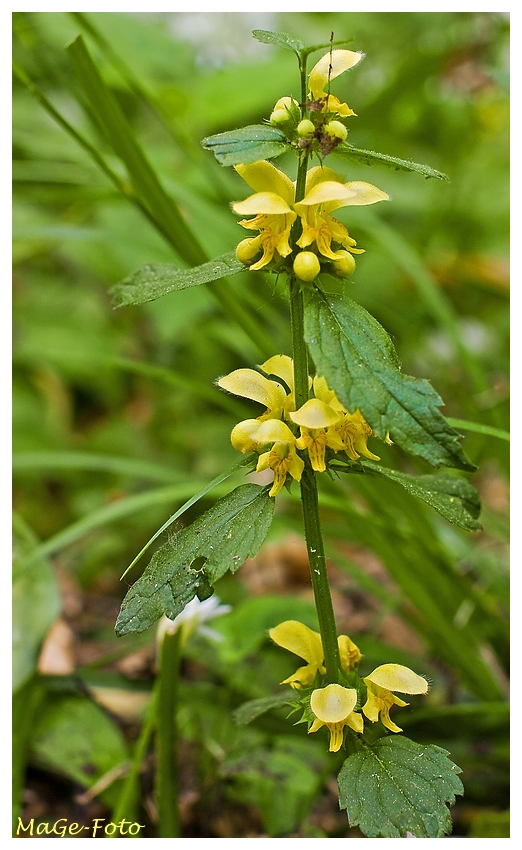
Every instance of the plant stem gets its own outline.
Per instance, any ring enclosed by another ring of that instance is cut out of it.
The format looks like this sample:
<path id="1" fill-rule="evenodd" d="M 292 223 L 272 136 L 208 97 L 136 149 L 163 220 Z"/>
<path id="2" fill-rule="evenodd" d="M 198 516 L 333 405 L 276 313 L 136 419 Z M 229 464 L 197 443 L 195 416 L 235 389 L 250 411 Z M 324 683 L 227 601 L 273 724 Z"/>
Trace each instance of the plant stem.
<path id="1" fill-rule="evenodd" d="M 325 664 L 329 683 L 337 683 L 340 664 L 335 619 L 328 579 L 320 521 L 316 478 L 308 457 L 306 457 L 301 482 L 301 496 L 311 579 L 325 657 Z M 290 310 L 292 337 L 296 407 L 298 408 L 308 399 L 308 380 L 307 353 L 303 333 L 304 308 L 302 291 L 298 281 L 292 276 L 290 280 Z"/>
<path id="2" fill-rule="evenodd" d="M 179 676 L 181 657 L 181 630 L 179 629 L 173 634 L 165 634 L 162 645 L 160 671 L 158 677 L 158 684 L 156 720 L 156 781 L 155 785 L 158 813 L 158 838 L 180 837 L 180 826 L 178 806 L 177 753 L 177 734 L 176 713 L 178 700 Z"/>

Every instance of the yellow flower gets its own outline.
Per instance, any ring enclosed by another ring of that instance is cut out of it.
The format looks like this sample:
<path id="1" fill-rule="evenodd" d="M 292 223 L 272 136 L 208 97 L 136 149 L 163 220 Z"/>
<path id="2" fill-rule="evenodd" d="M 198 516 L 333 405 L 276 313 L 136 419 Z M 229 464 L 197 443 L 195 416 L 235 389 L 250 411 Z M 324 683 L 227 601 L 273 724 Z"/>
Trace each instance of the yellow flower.
<path id="1" fill-rule="evenodd" d="M 354 66 L 363 58 L 363 54 L 347 50 L 337 49 L 327 53 L 316 63 L 309 76 L 309 82 L 310 98 L 315 102 L 322 101 L 321 111 L 334 113 L 344 117 L 356 115 L 346 103 L 341 103 L 337 97 L 328 94 L 325 90 L 328 86 L 330 81 Z"/>
<path id="2" fill-rule="evenodd" d="M 367 687 L 367 701 L 362 709 L 365 716 L 372 722 L 376 722 L 381 714 L 381 723 L 391 731 L 397 733 L 403 731 L 390 718 L 389 714 L 390 708 L 394 705 L 405 706 L 409 704 L 396 696 L 392 691 L 408 694 L 426 694 L 428 690 L 428 681 L 408 668 L 398 664 L 384 664 L 374 670 L 364 681 Z"/>
<path id="3" fill-rule="evenodd" d="M 275 643 L 297 655 L 307 661 L 307 665 L 301 667 L 287 679 L 279 684 L 288 684 L 297 689 L 304 685 L 309 685 L 314 682 L 317 672 L 325 674 L 324 653 L 320 634 L 297 621 L 290 620 L 282 623 L 269 631 L 269 635 Z M 342 668 L 346 673 L 359 662 L 362 656 L 357 646 L 345 635 L 339 635 L 338 643 Z"/>
<path id="4" fill-rule="evenodd" d="M 332 249 L 332 241 L 352 253 L 363 253 L 361 249 L 356 248 L 356 241 L 350 236 L 345 226 L 330 215 L 333 211 L 343 207 L 355 205 L 368 205 L 390 199 L 387 194 L 371 184 L 361 181 L 343 182 L 344 178 L 330 168 L 318 166 L 308 171 L 304 198 L 293 206 L 301 218 L 303 232 L 296 244 L 301 248 L 306 248 L 315 242 L 318 252 L 330 260 L 339 262 L 342 269 L 346 263 L 344 251 Z"/>
<path id="5" fill-rule="evenodd" d="M 295 397 L 294 370 L 292 358 L 286 355 L 274 355 L 258 367 L 268 375 L 274 375 L 282 379 L 290 391 L 287 395 L 284 407 L 284 414 L 287 419 L 290 412 L 295 410 Z M 311 386 L 311 379 L 309 378 L 309 386 Z"/>
<path id="6" fill-rule="evenodd" d="M 261 424 L 253 435 L 253 439 L 261 446 L 273 442 L 272 448 L 259 456 L 256 472 L 260 472 L 269 468 L 274 471 L 274 481 L 269 496 L 276 496 L 284 486 L 288 474 L 295 480 L 300 481 L 304 467 L 304 462 L 296 453 L 296 439 L 286 424 L 279 420 L 268 420 Z"/>
<path id="7" fill-rule="evenodd" d="M 361 455 L 374 460 L 379 461 L 380 457 L 371 452 L 367 446 L 368 437 L 373 435 L 373 432 L 358 409 L 352 414 L 347 412 L 341 422 L 336 426 L 335 430 L 343 443 L 346 454 L 353 460 L 358 460 Z"/>
<path id="8" fill-rule="evenodd" d="M 298 621 L 289 620 L 282 623 L 269 631 L 270 638 L 277 644 L 308 662 L 280 684 L 289 684 L 294 688 L 298 689 L 303 685 L 309 685 L 313 683 L 317 672 L 322 674 L 326 672 L 324 665 L 324 653 L 320 634 L 312 630 Z"/>
<path id="9" fill-rule="evenodd" d="M 274 258 L 287 257 L 292 251 L 289 243 L 290 229 L 297 216 L 291 208 L 295 197 L 295 185 L 286 174 L 267 161 L 260 161 L 249 165 L 234 165 L 236 171 L 256 193 L 244 200 L 232 205 L 232 210 L 241 215 L 255 215 L 253 219 L 239 221 L 240 225 L 247 229 L 260 231 L 258 236 L 240 243 L 237 250 L 238 259 L 243 262 L 247 262 L 262 251 L 260 259 L 250 266 L 250 270 L 258 270 L 264 267 Z"/>
<path id="10" fill-rule="evenodd" d="M 311 695 L 310 706 L 312 711 L 316 718 L 308 732 L 313 733 L 325 725 L 329 728 L 330 736 L 329 752 L 336 752 L 341 748 L 343 741 L 344 727 L 348 726 L 358 733 L 363 733 L 364 723 L 362 716 L 354 711 L 357 703 L 357 690 L 345 688 L 337 684 L 330 684 L 324 688 L 314 690 Z"/>
<path id="11" fill-rule="evenodd" d="M 349 672 L 350 669 L 358 664 L 362 657 L 362 655 L 356 644 L 346 635 L 340 635 L 338 638 L 338 643 L 340 655 L 341 665 L 345 672 Z"/>
<path id="12" fill-rule="evenodd" d="M 325 418 L 322 428 L 329 426 L 327 431 L 318 431 L 312 434 L 312 419 L 308 412 L 309 401 L 295 414 L 290 413 L 290 418 L 298 424 L 306 427 L 301 427 L 301 437 L 296 444 L 299 449 L 308 448 L 313 468 L 318 472 L 326 469 L 324 455 L 326 445 L 336 451 L 344 450 L 352 460 L 358 460 L 361 454 L 373 460 L 381 459 L 369 450 L 366 445 L 369 436 L 374 435 L 372 430 L 358 409 L 351 415 L 339 400 L 334 391 L 329 388 L 324 377 L 316 376 L 313 380 L 313 384 L 317 414 L 320 410 L 324 412 Z M 320 428 L 318 415 L 315 427 Z M 310 445 L 313 439 L 317 446 Z"/>
<path id="13" fill-rule="evenodd" d="M 330 427 L 337 424 L 341 419 L 341 415 L 318 398 L 310 399 L 297 411 L 289 414 L 291 420 L 300 426 L 301 437 L 296 441 L 297 449 L 308 449 L 310 459 L 312 467 L 315 471 L 322 472 L 326 470 L 325 455 L 326 445 L 338 451 L 344 448 L 343 444 L 339 437 Z"/>
<path id="14" fill-rule="evenodd" d="M 217 380 L 216 384 L 223 389 L 235 395 L 253 400 L 262 404 L 266 407 L 266 412 L 258 419 L 280 418 L 286 402 L 286 392 L 282 385 L 275 381 L 270 380 L 255 370 L 246 368 L 236 370 Z"/>

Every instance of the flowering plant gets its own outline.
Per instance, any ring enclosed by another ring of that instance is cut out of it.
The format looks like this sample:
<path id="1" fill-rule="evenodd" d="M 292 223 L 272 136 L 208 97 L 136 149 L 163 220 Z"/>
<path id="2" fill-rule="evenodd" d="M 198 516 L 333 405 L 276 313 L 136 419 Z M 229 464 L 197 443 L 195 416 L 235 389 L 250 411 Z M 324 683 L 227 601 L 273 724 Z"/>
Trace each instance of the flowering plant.
<path id="1" fill-rule="evenodd" d="M 321 476 L 353 474 L 390 479 L 430 505 L 446 519 L 469 531 L 478 528 L 479 499 L 466 479 L 441 475 L 410 476 L 382 464 L 372 449 L 379 440 L 384 450 L 391 443 L 431 464 L 470 472 L 477 468 L 463 453 L 460 436 L 438 410 L 443 402 L 428 381 L 403 374 L 392 341 L 379 322 L 347 295 L 342 283 L 355 271 L 355 255 L 363 253 L 347 226 L 332 215 L 340 210 L 390 201 L 388 193 L 369 182 L 348 179 L 323 163 L 333 151 L 342 160 L 386 165 L 437 179 L 446 177 L 430 167 L 353 147 L 346 141 L 354 111 L 330 91 L 332 82 L 361 61 L 364 55 L 332 43 L 308 48 L 288 34 L 254 31 L 256 39 L 295 51 L 300 69 L 301 100 L 284 94 L 276 103 L 267 122 L 208 137 L 201 143 L 224 166 L 232 166 L 253 193 L 231 205 L 240 227 L 255 234 L 241 239 L 233 252 L 185 271 L 150 265 L 113 289 L 116 304 L 141 303 L 172 291 L 244 271 L 278 275 L 286 281 L 289 306 L 289 354 L 275 354 L 253 330 L 265 359 L 261 365 L 242 366 L 215 381 L 221 390 L 263 406 L 256 418 L 244 418 L 232 427 L 230 440 L 242 458 L 213 484 L 241 469 L 271 475 L 269 484 L 242 483 L 155 553 L 148 568 L 126 595 L 116 626 L 118 635 L 144 630 L 164 614 L 173 621 L 192 598 L 208 599 L 215 583 L 228 571 L 233 573 L 262 546 L 273 517 L 275 500 L 299 487 L 319 632 L 296 621 L 285 621 L 269 630 L 272 641 L 307 662 L 282 682 L 292 690 L 284 699 L 314 734 L 325 726 L 329 734 L 329 752 L 346 754 L 339 775 L 340 805 L 366 835 L 388 837 L 440 837 L 452 827 L 447 808 L 462 790 L 457 767 L 439 746 L 418 744 L 406 737 L 390 715 L 391 709 L 408 705 L 398 694 L 427 695 L 428 680 L 400 663 L 383 663 L 365 676 L 358 673 L 362 654 L 348 635 L 338 635 L 325 560 L 318 496 Z M 288 152 L 298 160 L 295 179 L 269 161 Z M 244 329 L 252 330 L 250 318 L 234 303 L 230 309 Z M 326 50 L 307 74 L 307 57 L 318 49 Z M 155 538 L 182 514 L 182 508 L 162 526 Z M 272 697 L 255 714 L 275 706 Z M 187 507 L 210 490 L 211 485 L 188 502 Z"/>

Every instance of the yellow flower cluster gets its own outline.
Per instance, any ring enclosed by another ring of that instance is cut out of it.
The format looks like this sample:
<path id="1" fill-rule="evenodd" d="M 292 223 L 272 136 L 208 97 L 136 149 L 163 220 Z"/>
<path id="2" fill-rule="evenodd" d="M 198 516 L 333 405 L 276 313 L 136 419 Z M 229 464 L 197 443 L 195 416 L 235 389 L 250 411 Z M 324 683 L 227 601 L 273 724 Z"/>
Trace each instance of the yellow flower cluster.
<path id="1" fill-rule="evenodd" d="M 343 207 L 355 205 L 368 205 L 390 199 L 387 194 L 371 184 L 361 181 L 344 182 L 344 178 L 330 168 L 318 166 L 310 169 L 307 174 L 305 195 L 301 201 L 295 202 L 295 185 L 286 174 L 266 160 L 247 165 L 236 165 L 235 170 L 256 193 L 243 200 L 233 204 L 232 209 L 240 215 L 253 215 L 254 218 L 241 220 L 239 224 L 249 230 L 259 231 L 258 236 L 241 240 L 236 250 L 237 258 L 252 270 L 262 269 L 273 260 L 277 261 L 292 254 L 290 236 L 293 223 L 300 217 L 302 232 L 296 243 L 299 249 L 309 249 L 297 253 L 293 262 L 293 270 L 297 277 L 306 281 L 314 280 L 320 270 L 320 259 L 331 261 L 334 273 L 341 277 L 347 277 L 356 266 L 352 254 L 362 253 L 344 225 L 332 216 L 332 212 Z"/>
<path id="2" fill-rule="evenodd" d="M 426 694 L 428 690 L 428 681 L 403 665 L 395 664 L 385 664 L 378 667 L 361 681 L 366 688 L 366 700 L 362 706 L 362 715 L 359 711 L 359 691 L 355 688 L 347 688 L 335 683 L 313 690 L 310 699 L 310 708 L 314 718 L 308 733 L 313 733 L 325 725 L 330 733 L 330 752 L 336 752 L 342 747 L 345 725 L 360 735 L 364 730 L 364 718 L 375 723 L 379 718 L 386 728 L 397 733 L 403 730 L 391 720 L 389 713 L 393 705 L 405 706 L 409 704 L 396 696 L 394 691 L 405 694 Z M 289 683 L 294 689 L 313 684 L 317 674 L 325 674 L 323 647 L 320 634 L 297 621 L 285 621 L 268 632 L 275 643 L 304 659 L 308 663 L 280 684 Z M 341 665 L 345 673 L 350 673 L 362 658 L 358 648 L 347 635 L 338 636 Z"/>
<path id="3" fill-rule="evenodd" d="M 374 460 L 380 459 L 367 448 L 367 439 L 373 432 L 358 409 L 352 414 L 344 407 L 322 377 L 309 378 L 309 388 L 313 388 L 314 396 L 296 410 L 295 402 L 293 360 L 285 355 L 275 355 L 260 366 L 263 374 L 252 369 L 239 369 L 219 379 L 216 383 L 223 389 L 238 396 L 251 399 L 266 406 L 265 412 L 256 419 L 243 420 L 234 427 L 231 434 L 231 442 L 235 449 L 243 453 L 258 451 L 272 443 L 271 448 L 260 454 L 256 470 L 273 469 L 274 482 L 269 495 L 275 496 L 282 488 L 288 475 L 299 482 L 305 464 L 295 449 L 307 450 L 313 470 L 320 472 L 326 471 L 325 447 L 345 452 L 351 460 L 358 460 L 361 455 Z M 299 427 L 300 437 L 296 436 L 284 419 Z M 287 386 L 269 378 L 264 375 L 276 375 Z"/>
<path id="4" fill-rule="evenodd" d="M 236 250 L 237 259 L 255 271 L 293 255 L 292 269 L 297 278 L 312 282 L 326 263 L 329 271 L 342 278 L 348 277 L 355 268 L 354 254 L 362 253 L 344 225 L 331 215 L 335 210 L 352 205 L 367 205 L 390 199 L 387 194 L 371 184 L 361 181 L 345 182 L 344 177 L 322 166 L 308 170 L 304 197 L 296 202 L 296 186 L 286 174 L 267 161 L 236 165 L 235 170 L 256 193 L 231 206 L 237 214 L 255 217 L 238 222 L 245 229 L 258 231 L 258 235 L 241 241 Z M 350 107 L 328 92 L 331 80 L 353 67 L 364 57 L 361 53 L 345 50 L 331 50 L 318 61 L 310 73 L 307 107 L 309 116 L 299 121 L 299 103 L 287 95 L 277 101 L 270 117 L 270 123 L 282 129 L 296 148 L 325 156 L 346 139 L 348 130 L 343 121 L 355 114 Z M 290 238 L 292 227 L 299 216 L 301 231 L 293 245 Z"/>

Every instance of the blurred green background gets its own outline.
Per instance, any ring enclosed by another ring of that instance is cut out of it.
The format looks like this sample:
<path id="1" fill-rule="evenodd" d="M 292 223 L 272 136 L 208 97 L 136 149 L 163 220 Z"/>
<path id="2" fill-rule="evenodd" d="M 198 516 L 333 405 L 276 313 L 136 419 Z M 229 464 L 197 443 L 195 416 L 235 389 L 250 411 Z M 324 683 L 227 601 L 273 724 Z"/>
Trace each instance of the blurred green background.
<path id="1" fill-rule="evenodd" d="M 280 95 L 300 95 L 294 54 L 255 41 L 251 29 L 284 30 L 310 43 L 344 39 L 367 56 L 361 65 L 335 82 L 335 93 L 355 110 L 348 138 L 351 145 L 425 163 L 449 175 L 449 183 L 327 159 L 349 179 L 366 179 L 391 194 L 393 201 L 377 209 L 351 208 L 338 213 L 365 252 L 347 289 L 392 334 L 406 373 L 429 378 L 445 401 L 445 415 L 502 430 L 508 429 L 509 22 L 506 13 L 79 13 L 19 12 L 13 19 L 15 61 L 62 118 L 61 127 L 16 76 L 14 96 L 14 329 L 15 617 L 15 814 L 49 823 L 64 815 L 86 823 L 99 813 L 110 818 L 142 721 L 154 674 L 153 633 L 117 640 L 112 627 L 127 584 L 118 578 L 151 535 L 180 504 L 237 458 L 229 442 L 230 428 L 255 408 L 221 393 L 212 383 L 220 375 L 290 349 L 285 292 L 270 274 L 238 274 L 229 287 L 273 347 L 265 354 L 223 309 L 223 298 L 201 285 L 139 307 L 112 310 L 108 288 L 149 262 L 187 263 L 182 250 L 155 227 L 153 201 L 143 195 L 85 95 L 64 48 L 80 34 L 166 194 L 174 200 L 209 258 L 229 252 L 244 235 L 228 205 L 249 192 L 233 170 L 220 167 L 199 145 L 203 136 L 266 120 Z M 433 683 L 428 699 L 401 715 L 406 735 L 441 744 L 462 767 L 466 793 L 454 809 L 454 834 L 470 837 L 507 837 L 508 441 L 466 429 L 463 447 L 480 469 L 471 479 L 483 499 L 482 532 L 460 532 L 390 482 L 326 479 L 321 494 L 338 625 L 358 642 L 368 665 L 396 660 L 430 676 Z M 315 625 L 297 497 L 281 497 L 268 541 L 258 558 L 215 589 L 234 610 L 214 624 L 224 639 L 215 644 L 198 635 L 187 646 L 179 718 L 182 736 L 181 813 L 186 837 L 299 836 L 361 837 L 337 808 L 332 780 L 339 765 L 323 744 L 275 712 L 242 729 L 234 726 L 230 712 L 246 699 L 268 695 L 293 670 L 291 658 L 267 642 L 266 630 L 287 617 Z M 155 818 L 150 763 L 144 763 L 141 794 L 132 811 L 153 837 Z M 384 464 L 409 472 L 429 473 L 428 466 L 392 448 L 378 446 Z M 192 519 L 232 486 L 229 481 L 185 515 Z M 83 147 L 64 125 L 64 120 L 86 141 Z M 86 144 L 114 175 L 110 180 Z M 277 166 L 296 168 L 282 157 Z"/>

